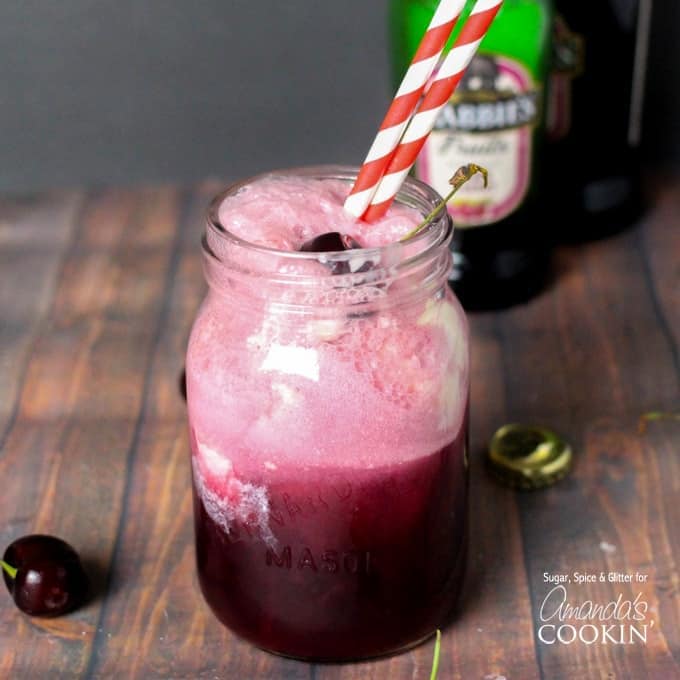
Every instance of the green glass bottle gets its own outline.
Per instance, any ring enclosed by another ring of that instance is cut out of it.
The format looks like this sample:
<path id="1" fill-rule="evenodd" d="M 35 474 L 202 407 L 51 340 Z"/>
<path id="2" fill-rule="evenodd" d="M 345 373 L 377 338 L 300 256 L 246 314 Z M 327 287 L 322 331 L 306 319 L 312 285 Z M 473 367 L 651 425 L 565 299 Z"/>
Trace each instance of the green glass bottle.
<path id="1" fill-rule="evenodd" d="M 499 308 L 527 300 L 543 288 L 549 271 L 549 226 L 539 212 L 540 180 L 539 163 L 543 144 L 547 79 L 549 75 L 553 13 L 552 0 L 505 0 L 471 64 L 453 96 L 440 115 L 415 165 L 415 174 L 443 194 L 447 193 L 448 180 L 459 166 L 470 162 L 487 167 L 489 174 L 489 187 L 483 190 L 481 181 L 472 181 L 459 192 L 449 206 L 454 223 L 452 287 L 466 309 Z M 390 0 L 391 55 L 395 85 L 401 80 L 438 4 L 436 0 Z M 469 1 L 459 22 L 461 26 L 473 3 Z M 455 30 L 449 46 L 457 35 Z"/>

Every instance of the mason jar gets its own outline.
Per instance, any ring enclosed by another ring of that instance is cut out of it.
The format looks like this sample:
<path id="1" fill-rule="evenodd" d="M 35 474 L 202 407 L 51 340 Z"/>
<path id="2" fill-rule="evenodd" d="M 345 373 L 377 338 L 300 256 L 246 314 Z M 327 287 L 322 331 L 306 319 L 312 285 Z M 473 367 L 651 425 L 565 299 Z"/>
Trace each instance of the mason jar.
<path id="1" fill-rule="evenodd" d="M 210 208 L 202 246 L 208 291 L 194 322 L 188 348 L 186 370 L 193 480 L 197 568 L 202 593 L 218 619 L 239 636 L 264 649 L 283 655 L 312 660 L 354 660 L 396 652 L 418 643 L 447 622 L 461 586 L 466 551 L 467 463 L 466 441 L 469 385 L 468 330 L 464 313 L 448 287 L 452 225 L 444 210 L 413 238 L 380 247 L 329 253 L 283 251 L 248 242 L 228 231 L 220 221 L 220 205 L 260 178 L 252 178 L 217 195 Z M 430 187 L 409 177 L 396 200 L 426 216 L 441 199 Z M 325 166 L 276 172 L 273 176 L 342 181 L 350 188 L 358 169 Z"/>

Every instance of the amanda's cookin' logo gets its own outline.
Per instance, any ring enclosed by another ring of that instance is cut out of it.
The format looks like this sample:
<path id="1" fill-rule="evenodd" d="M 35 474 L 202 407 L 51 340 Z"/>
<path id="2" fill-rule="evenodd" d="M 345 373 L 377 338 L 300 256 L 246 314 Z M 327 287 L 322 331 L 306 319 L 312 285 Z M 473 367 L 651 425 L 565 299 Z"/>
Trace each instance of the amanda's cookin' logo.
<path id="1" fill-rule="evenodd" d="M 614 600 L 603 603 L 588 600 L 578 603 L 569 602 L 566 587 L 560 584 L 552 588 L 545 597 L 539 612 L 540 624 L 537 635 L 542 643 L 550 645 L 559 644 L 568 645 L 578 642 L 588 645 L 594 644 L 623 645 L 646 644 L 648 632 L 655 625 L 653 620 L 647 620 L 648 604 L 639 592 L 633 599 L 627 599 L 621 594 Z"/>
<path id="2" fill-rule="evenodd" d="M 506 80 L 495 58 L 487 55 L 476 55 L 464 75 L 456 92 L 440 113 L 435 124 L 435 130 L 451 129 L 468 132 L 486 132 L 520 127 L 534 123 L 538 117 L 538 95 L 536 91 L 516 91 L 516 84 Z"/>

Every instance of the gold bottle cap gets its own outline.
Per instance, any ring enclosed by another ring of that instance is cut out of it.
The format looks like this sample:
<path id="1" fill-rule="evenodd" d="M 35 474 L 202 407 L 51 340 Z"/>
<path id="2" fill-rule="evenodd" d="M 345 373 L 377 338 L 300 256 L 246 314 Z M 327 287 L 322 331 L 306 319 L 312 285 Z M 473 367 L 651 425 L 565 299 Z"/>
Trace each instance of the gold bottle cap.
<path id="1" fill-rule="evenodd" d="M 566 475 L 571 466 L 572 450 L 568 444 L 552 431 L 546 428 L 516 424 L 502 426 L 494 435 L 490 443 L 488 459 L 490 470 L 500 481 L 511 486 L 522 489 L 537 489 L 554 483 Z"/>

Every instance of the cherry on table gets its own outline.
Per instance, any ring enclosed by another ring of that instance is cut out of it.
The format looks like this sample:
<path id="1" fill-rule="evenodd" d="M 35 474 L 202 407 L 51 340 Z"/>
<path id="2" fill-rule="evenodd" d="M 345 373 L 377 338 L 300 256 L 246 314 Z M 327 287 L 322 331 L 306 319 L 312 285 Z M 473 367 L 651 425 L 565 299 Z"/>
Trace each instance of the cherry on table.
<path id="1" fill-rule="evenodd" d="M 88 580 L 77 553 L 68 543 L 54 536 L 35 534 L 19 538 L 9 545 L 2 558 L 2 568 L 4 580 L 16 604 L 24 613 L 35 616 L 58 616 L 74 609 L 84 602 L 88 588 Z"/>

